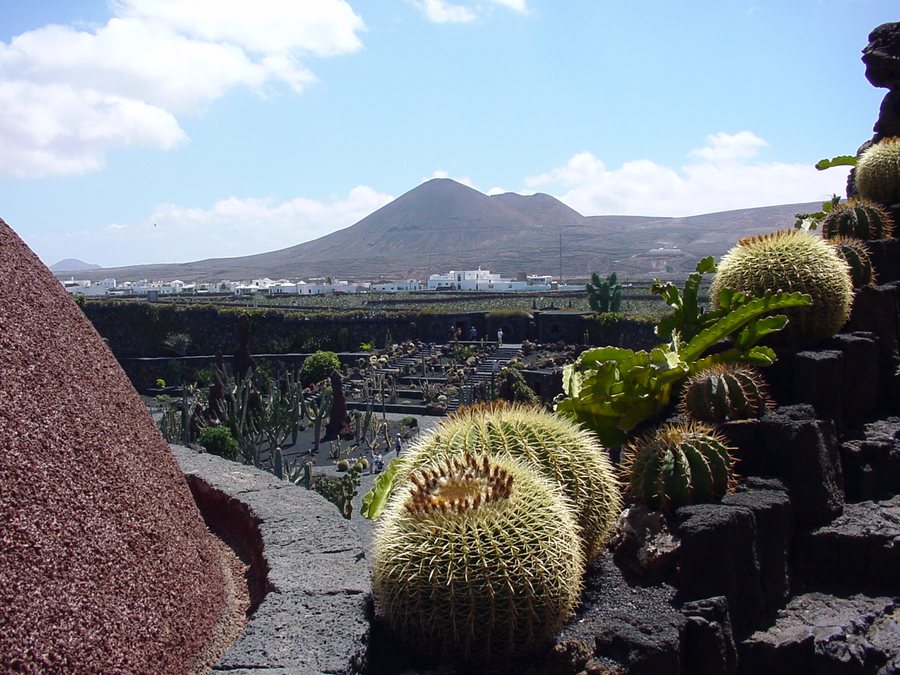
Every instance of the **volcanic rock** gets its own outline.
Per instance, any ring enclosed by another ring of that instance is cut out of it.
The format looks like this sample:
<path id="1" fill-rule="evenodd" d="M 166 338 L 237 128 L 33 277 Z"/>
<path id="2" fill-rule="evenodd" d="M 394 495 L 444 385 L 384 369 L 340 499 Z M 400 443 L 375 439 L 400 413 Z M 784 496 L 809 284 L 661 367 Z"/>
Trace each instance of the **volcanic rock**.
<path id="1" fill-rule="evenodd" d="M 195 669 L 225 610 L 223 559 L 203 523 L 171 452 L 112 354 L 63 287 L 4 221 L 0 219 L 0 276 L 5 282 L 0 307 L 0 525 L 0 672 L 79 672 L 184 673 Z"/>

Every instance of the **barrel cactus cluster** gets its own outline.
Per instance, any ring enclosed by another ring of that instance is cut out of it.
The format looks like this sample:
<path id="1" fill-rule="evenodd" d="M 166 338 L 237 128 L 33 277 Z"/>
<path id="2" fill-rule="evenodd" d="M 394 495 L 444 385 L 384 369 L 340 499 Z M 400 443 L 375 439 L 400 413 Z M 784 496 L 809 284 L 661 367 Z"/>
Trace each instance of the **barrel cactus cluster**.
<path id="1" fill-rule="evenodd" d="M 873 145 L 864 151 L 858 159 L 855 171 L 855 186 L 858 193 L 862 198 L 883 204 L 892 205 L 900 203 L 900 137 L 888 137 Z"/>
<path id="2" fill-rule="evenodd" d="M 838 236 L 830 240 L 841 259 L 847 264 L 853 287 L 858 288 L 873 284 L 875 280 L 875 274 L 871 259 L 870 252 L 865 242 L 861 239 L 853 237 Z"/>
<path id="3" fill-rule="evenodd" d="M 712 305 L 717 305 L 719 296 L 726 288 L 750 295 L 761 295 L 768 291 L 797 291 L 811 296 L 813 302 L 810 306 L 790 309 L 785 312 L 789 319 L 788 327 L 777 335 L 778 340 L 792 344 L 807 345 L 818 343 L 836 333 L 849 319 L 853 296 L 853 286 L 848 267 L 832 245 L 819 237 L 800 230 L 785 230 L 743 239 L 723 256 L 710 289 Z"/>
<path id="4" fill-rule="evenodd" d="M 534 406 L 515 404 L 486 404 L 462 409 L 416 443 L 404 460 L 404 471 L 430 466 L 448 456 L 460 456 L 474 452 L 523 460 L 558 485 L 575 506 L 577 520 L 586 558 L 591 559 L 601 550 L 610 537 L 621 508 L 620 490 L 615 471 L 605 451 L 594 435 L 568 419 L 542 410 Z"/>
<path id="5" fill-rule="evenodd" d="M 414 443 L 405 456 L 392 461 L 393 481 L 386 507 L 376 525 L 373 549 L 373 590 L 379 609 L 391 627 L 415 648 L 455 661 L 483 664 L 511 658 L 543 647 L 571 615 L 579 597 L 586 564 L 609 540 L 622 504 L 616 472 L 596 438 L 573 423 L 531 405 L 493 405 L 464 408 Z"/>
<path id="6" fill-rule="evenodd" d="M 578 529 L 571 506 L 557 486 L 521 462 L 506 458 L 469 454 L 462 457 L 444 458 L 430 468 L 413 470 L 391 507 L 381 518 L 374 537 L 373 592 L 393 629 L 415 649 L 448 659 L 481 664 L 501 661 L 547 643 L 570 615 L 580 596 L 584 563 L 578 546 Z"/>
<path id="7" fill-rule="evenodd" d="M 710 425 L 697 422 L 669 423 L 629 443 L 623 455 L 623 473 L 627 480 L 627 491 L 634 501 L 665 512 L 672 512 L 679 507 L 697 503 L 716 501 L 735 488 L 733 449 L 729 447 L 726 440 Z"/>
<path id="8" fill-rule="evenodd" d="M 892 236 L 894 224 L 890 213 L 878 203 L 868 200 L 853 199 L 843 204 L 836 205 L 822 218 L 821 229 L 823 237 L 832 240 L 840 236 L 845 237 L 851 237 L 865 241 L 873 239 L 879 239 Z"/>
<path id="9" fill-rule="evenodd" d="M 728 421 L 744 419 L 752 419 L 760 417 L 772 407 L 772 403 L 767 386 L 759 370 L 739 363 L 715 364 L 696 373 L 686 381 L 682 390 L 679 405 L 679 411 L 683 416 L 693 420 L 716 424 Z"/>

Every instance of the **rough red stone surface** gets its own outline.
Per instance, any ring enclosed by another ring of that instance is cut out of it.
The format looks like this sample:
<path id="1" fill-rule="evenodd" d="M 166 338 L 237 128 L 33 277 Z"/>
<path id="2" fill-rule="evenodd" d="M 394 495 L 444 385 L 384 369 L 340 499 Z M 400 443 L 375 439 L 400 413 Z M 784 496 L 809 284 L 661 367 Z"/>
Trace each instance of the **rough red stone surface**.
<path id="1" fill-rule="evenodd" d="M 220 561 L 175 460 L 120 367 L 86 318 L 54 277 L 4 221 L 0 220 L 0 453 L 0 672 L 93 672 L 178 673 L 191 671 L 223 613 L 224 585 Z"/>

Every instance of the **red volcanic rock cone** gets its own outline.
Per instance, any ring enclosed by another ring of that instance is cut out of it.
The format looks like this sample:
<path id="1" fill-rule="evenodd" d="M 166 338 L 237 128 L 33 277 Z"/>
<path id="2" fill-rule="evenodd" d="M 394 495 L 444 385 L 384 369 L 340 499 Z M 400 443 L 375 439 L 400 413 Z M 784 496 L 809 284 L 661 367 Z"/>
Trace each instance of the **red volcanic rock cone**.
<path id="1" fill-rule="evenodd" d="M 192 670 L 223 616 L 225 592 L 222 564 L 174 458 L 120 367 L 95 330 L 55 278 L 4 221 L 0 220 L 0 539 L 0 672 L 79 672 L 178 673 Z"/>

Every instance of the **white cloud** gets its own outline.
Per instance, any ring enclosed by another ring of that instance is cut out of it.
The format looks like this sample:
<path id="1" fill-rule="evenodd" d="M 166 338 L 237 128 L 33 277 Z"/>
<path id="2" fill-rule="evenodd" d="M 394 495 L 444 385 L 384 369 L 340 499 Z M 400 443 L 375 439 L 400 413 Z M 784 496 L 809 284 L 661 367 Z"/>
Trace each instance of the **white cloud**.
<path id="1" fill-rule="evenodd" d="M 329 56 L 356 51 L 363 46 L 356 33 L 365 29 L 364 23 L 346 1 L 339 0 L 231 0 L 114 0 L 112 4 L 118 15 L 160 23 L 175 30 L 207 42 L 223 42 L 237 44 L 249 52 L 263 54 L 284 53 L 288 54 L 309 53 L 319 56 Z"/>
<path id="2" fill-rule="evenodd" d="M 169 149 L 186 138 L 174 115 L 198 113 L 233 87 L 244 86 L 265 95 L 265 86 L 281 84 L 299 93 L 316 78 L 300 60 L 306 56 L 328 56 L 355 51 L 362 47 L 358 35 L 366 26 L 344 0 L 174 0 L 117 0 L 111 4 L 117 15 L 91 32 L 53 24 L 15 36 L 8 44 L 0 41 L 0 106 L 15 105 L 15 119 L 0 114 L 0 138 L 16 138 L 15 169 L 11 171 L 12 158 L 0 159 L 0 172 L 32 176 L 77 173 L 101 168 L 108 148 L 140 145 Z M 74 119 L 101 119 L 101 133 L 90 134 L 85 128 L 63 131 Z M 15 91 L 29 92 L 22 101 L 8 98 Z M 47 128 L 60 131 L 48 135 Z"/>
<path id="3" fill-rule="evenodd" d="M 527 4 L 527 0 L 486 0 L 482 2 L 469 2 L 465 4 L 446 0 L 408 0 L 417 7 L 428 20 L 434 23 L 468 23 L 474 21 L 481 16 L 489 12 L 493 6 L 500 6 L 524 15 L 530 14 L 530 10 Z"/>
<path id="4" fill-rule="evenodd" d="M 428 20 L 434 23 L 464 23 L 474 21 L 477 16 L 474 10 L 464 6 L 450 3 L 445 0 L 413 0 L 413 4 L 421 11 Z"/>
<path id="5" fill-rule="evenodd" d="M 472 179 L 467 176 L 463 176 L 459 177 L 450 175 L 448 171 L 440 169 L 433 171 L 431 176 L 423 178 L 422 181 L 424 182 L 431 179 L 439 178 L 443 179 L 450 178 L 455 181 L 474 189 L 478 189 L 472 180 Z"/>
<path id="6" fill-rule="evenodd" d="M 759 149 L 768 145 L 766 141 L 749 131 L 744 130 L 732 135 L 724 132 L 708 135 L 706 146 L 692 150 L 689 155 L 713 163 L 749 159 L 757 156 Z"/>
<path id="7" fill-rule="evenodd" d="M 500 5 L 517 12 L 524 14 L 529 14 L 530 12 L 526 0 L 489 0 L 489 2 Z"/>
<path id="8" fill-rule="evenodd" d="M 584 215 L 614 214 L 619 215 L 682 216 L 761 206 L 822 200 L 843 191 L 848 169 L 819 172 L 812 165 L 749 161 L 766 142 L 749 131 L 732 135 L 721 133 L 709 136 L 707 146 L 690 152 L 691 162 L 675 169 L 644 159 L 630 161 L 612 170 L 590 152 L 577 153 L 564 165 L 542 174 L 526 178 L 525 183 L 528 188 L 550 192 Z"/>
<path id="9" fill-rule="evenodd" d="M 37 85 L 20 81 L 0 82 L 0 173 L 20 177 L 74 174 L 82 174 L 103 167 L 105 148 L 112 146 L 144 146 L 169 149 L 186 142 L 186 137 L 173 115 L 165 110 L 137 100 L 93 91 L 80 91 L 65 85 Z"/>
<path id="10" fill-rule="evenodd" d="M 232 196 L 218 201 L 206 209 L 175 204 L 159 204 L 146 217 L 135 223 L 115 223 L 66 234 L 38 235 L 28 237 L 28 243 L 48 265 L 65 258 L 74 257 L 108 267 L 134 264 L 193 261 L 207 258 L 234 257 L 276 250 L 312 240 L 355 223 L 392 200 L 392 196 L 365 186 L 357 186 L 341 197 L 336 196 L 324 201 L 299 197 L 280 202 L 267 198 L 241 198 Z"/>

